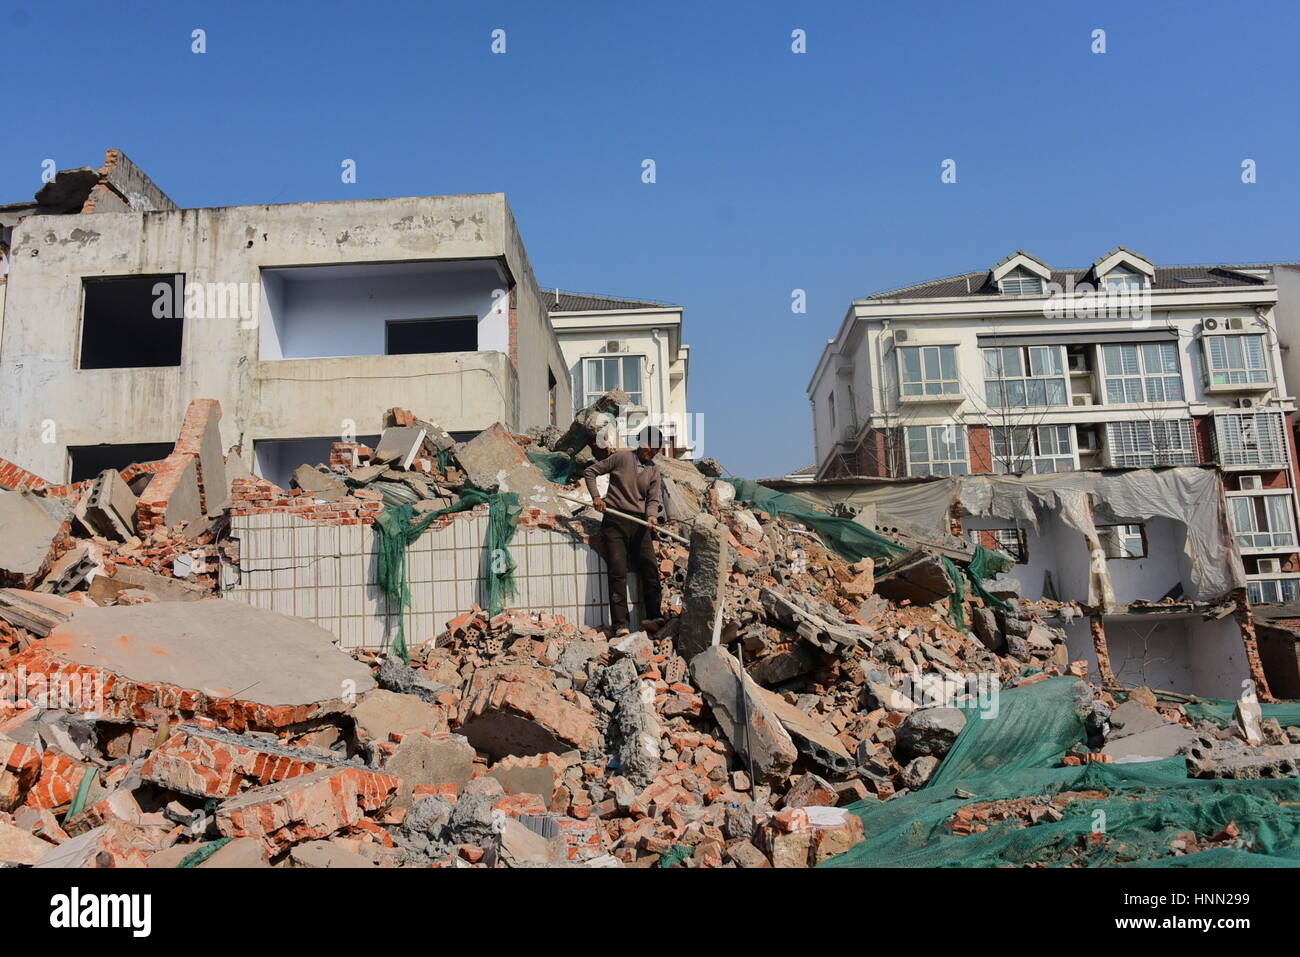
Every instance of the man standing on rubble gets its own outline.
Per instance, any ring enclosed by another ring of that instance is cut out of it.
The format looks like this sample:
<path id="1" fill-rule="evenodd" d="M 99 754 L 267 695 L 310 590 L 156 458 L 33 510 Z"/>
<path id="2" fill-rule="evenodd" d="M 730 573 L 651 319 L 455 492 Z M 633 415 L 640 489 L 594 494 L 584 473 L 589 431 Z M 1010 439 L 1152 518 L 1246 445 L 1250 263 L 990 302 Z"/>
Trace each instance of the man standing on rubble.
<path id="1" fill-rule="evenodd" d="M 630 555 L 634 557 L 642 592 L 646 618 L 657 621 L 661 614 L 661 592 L 658 566 L 653 547 L 653 530 L 607 510 L 607 500 L 599 495 L 596 480 L 597 475 L 610 475 L 607 495 L 608 507 L 642 519 L 651 526 L 657 525 L 661 499 L 662 474 L 653 460 L 663 447 L 662 435 L 657 428 L 648 427 L 639 434 L 635 450 L 618 451 L 585 469 L 583 477 L 595 508 L 603 513 L 602 532 L 608 569 L 609 595 L 612 628 L 616 637 L 629 634 L 629 615 L 627 599 L 627 577 Z"/>

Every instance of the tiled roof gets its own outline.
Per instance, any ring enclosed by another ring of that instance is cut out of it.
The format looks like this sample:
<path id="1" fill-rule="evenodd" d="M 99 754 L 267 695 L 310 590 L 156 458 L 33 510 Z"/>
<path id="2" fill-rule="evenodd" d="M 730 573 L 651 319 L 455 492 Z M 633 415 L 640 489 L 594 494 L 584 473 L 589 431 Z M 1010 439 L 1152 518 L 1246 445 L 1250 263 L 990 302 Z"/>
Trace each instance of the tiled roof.
<path id="1" fill-rule="evenodd" d="M 657 301 L 616 298 L 604 296 L 559 291 L 557 299 L 556 289 L 542 289 L 542 295 L 549 312 L 599 312 L 647 308 L 677 307 L 673 304 Z"/>
<path id="2" fill-rule="evenodd" d="M 988 281 L 989 271 L 982 270 L 870 295 L 868 300 L 889 299 L 928 299 L 973 296 L 999 296 L 1000 292 L 996 285 Z M 1156 267 L 1153 289 L 1189 289 L 1221 286 L 1264 285 L 1267 281 L 1221 266 L 1174 266 L 1170 267 Z M 1053 270 L 1052 282 L 1065 285 L 1067 278 L 1073 277 L 1075 284 L 1083 282 L 1090 272 L 1090 268 L 1067 270 Z"/>

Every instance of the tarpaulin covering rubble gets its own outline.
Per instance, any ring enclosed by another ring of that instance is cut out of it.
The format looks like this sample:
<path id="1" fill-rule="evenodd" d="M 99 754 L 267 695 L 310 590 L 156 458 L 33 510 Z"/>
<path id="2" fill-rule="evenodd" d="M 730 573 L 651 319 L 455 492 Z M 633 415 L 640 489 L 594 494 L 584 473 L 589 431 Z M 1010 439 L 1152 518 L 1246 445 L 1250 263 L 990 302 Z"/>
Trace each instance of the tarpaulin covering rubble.
<path id="1" fill-rule="evenodd" d="M 1295 866 L 1300 863 L 1300 805 L 1300 779 L 1235 780 L 1189 778 L 1183 756 L 1143 763 L 1058 766 L 1066 751 L 1084 742 L 1085 730 L 1074 708 L 1082 683 L 1073 678 L 1056 678 L 1001 692 L 981 709 L 967 709 L 968 721 L 936 773 L 923 789 L 883 802 L 858 802 L 849 808 L 864 821 L 867 840 L 823 865 L 829 867 L 968 867 L 1085 864 L 1092 866 Z M 1063 792 L 1086 792 L 1060 804 L 1061 819 L 1043 818 L 1030 825 L 1018 817 L 989 823 L 986 829 L 959 835 L 948 825 L 960 808 L 991 801 L 1057 796 Z M 1211 836 L 1235 821 L 1242 844 L 1171 857 L 1170 845 L 1182 831 Z"/>
<path id="2" fill-rule="evenodd" d="M 456 504 L 417 516 L 412 504 L 388 505 L 379 516 L 374 526 L 379 535 L 378 583 L 387 595 L 398 604 L 398 625 L 392 651 L 409 664 L 409 653 L 404 634 L 405 611 L 411 601 L 405 559 L 407 548 L 436 520 L 444 515 L 467 510 L 486 503 L 489 507 L 489 528 L 486 542 L 487 558 L 485 572 L 490 612 L 493 616 L 504 610 L 506 598 L 516 593 L 514 574 L 516 564 L 507 547 L 517 527 L 521 506 L 518 494 L 513 492 L 487 493 L 466 487 Z"/>
<path id="3" fill-rule="evenodd" d="M 1216 472 L 1192 466 L 1110 472 L 1083 471 L 1037 475 L 994 475 L 960 476 L 926 482 L 867 485 L 844 491 L 839 487 L 794 492 L 802 498 L 821 496 L 862 509 L 874 507 L 878 520 L 917 537 L 940 540 L 947 530 L 950 508 L 957 504 L 973 515 L 1023 522 L 1037 531 L 1046 514 L 1058 514 L 1064 523 L 1086 537 L 1096 537 L 1096 525 L 1166 518 L 1186 526 L 1184 550 L 1188 559 L 1193 597 L 1209 601 L 1246 585 L 1245 572 L 1225 510 L 1222 483 Z M 1092 594 L 1088 603 L 1103 604 L 1101 595 Z"/>
<path id="4" fill-rule="evenodd" d="M 867 557 L 888 562 L 909 552 L 907 548 L 851 519 L 827 514 L 795 496 L 770 489 L 752 480 L 725 478 L 735 489 L 737 501 L 748 503 L 762 511 L 796 520 L 814 529 L 826 547 L 853 563 Z M 988 605 L 1006 609 L 1006 604 L 987 591 L 980 579 L 993 576 L 1011 566 L 1013 560 L 1005 554 L 977 546 L 969 567 L 974 589 Z M 964 576 L 952 561 L 944 556 L 943 563 L 953 587 L 950 602 L 951 617 L 956 625 L 965 631 L 966 625 L 962 605 L 965 591 Z"/>
<path id="5" fill-rule="evenodd" d="M 1183 710 L 1193 722 L 1207 720 L 1220 725 L 1226 725 L 1233 720 L 1237 702 L 1233 700 L 1202 698 L 1194 702 L 1189 702 L 1183 705 Z M 1300 702 L 1260 703 L 1263 720 L 1274 718 L 1284 727 L 1300 726 Z"/>

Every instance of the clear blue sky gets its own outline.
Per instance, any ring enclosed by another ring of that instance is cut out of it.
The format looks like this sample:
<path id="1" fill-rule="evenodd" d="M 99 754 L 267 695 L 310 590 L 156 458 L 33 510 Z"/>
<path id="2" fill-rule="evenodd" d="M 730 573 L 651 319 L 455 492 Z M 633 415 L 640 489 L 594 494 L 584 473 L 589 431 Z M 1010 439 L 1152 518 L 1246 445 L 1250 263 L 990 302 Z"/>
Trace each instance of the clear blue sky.
<path id="1" fill-rule="evenodd" d="M 704 445 L 735 474 L 762 478 L 807 464 L 813 456 L 806 385 L 817 358 L 853 298 L 898 285 L 988 266 L 1020 247 L 1057 266 L 1081 265 L 1122 243 L 1162 264 L 1300 259 L 1297 10 L 1296 3 L 708 3 L 466 2 L 60 3 L 0 1 L 8 90 L 0 164 L 0 201 L 30 197 L 46 157 L 64 168 L 99 163 L 105 147 L 121 147 L 183 206 L 203 206 L 495 191 L 507 192 L 542 285 L 683 303 L 693 356 L 689 405 L 705 416 Z M 358 183 L 339 182 L 343 158 L 358 160 Z M 507 30 L 507 54 L 489 52 L 494 28 Z M 958 183 L 940 183 L 940 163 L 957 160 Z M 794 288 L 808 290 L 807 314 L 789 310 Z M 642 159 L 657 161 L 657 184 L 641 183 Z M 794 28 L 807 30 L 807 54 L 790 52 Z M 1258 163 L 1258 183 L 1240 182 L 1245 157 Z M 190 51 L 194 28 L 207 30 L 207 53 Z M 1097 27 L 1107 31 L 1107 53 L 1089 51 Z"/>

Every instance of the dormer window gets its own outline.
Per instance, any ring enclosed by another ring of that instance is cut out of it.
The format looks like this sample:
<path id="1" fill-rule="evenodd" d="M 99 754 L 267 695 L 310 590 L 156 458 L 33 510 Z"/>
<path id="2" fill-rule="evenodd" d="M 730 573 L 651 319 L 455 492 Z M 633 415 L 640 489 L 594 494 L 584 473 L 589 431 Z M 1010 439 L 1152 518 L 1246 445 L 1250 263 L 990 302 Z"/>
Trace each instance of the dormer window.
<path id="1" fill-rule="evenodd" d="M 1138 291 L 1144 288 L 1146 278 L 1141 274 L 1122 266 L 1117 266 L 1105 275 L 1104 284 L 1106 290 L 1119 292 Z"/>
<path id="2" fill-rule="evenodd" d="M 1041 295 L 1043 291 L 1043 282 L 1041 278 L 1027 276 L 1008 277 L 1001 281 L 1001 290 L 1004 295 L 1022 296 L 1033 295 Z"/>

